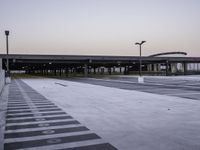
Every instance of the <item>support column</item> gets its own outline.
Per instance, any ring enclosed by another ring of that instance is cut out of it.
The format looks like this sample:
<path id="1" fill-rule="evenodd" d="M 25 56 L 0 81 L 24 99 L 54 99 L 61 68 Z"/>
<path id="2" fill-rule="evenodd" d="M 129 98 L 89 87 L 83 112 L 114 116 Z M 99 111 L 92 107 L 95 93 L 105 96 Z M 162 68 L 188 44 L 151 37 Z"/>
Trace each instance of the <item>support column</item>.
<path id="1" fill-rule="evenodd" d="M 59 70 L 59 74 L 61 77 L 62 73 L 62 70 L 60 68 Z"/>
<path id="2" fill-rule="evenodd" d="M 185 76 L 187 73 L 187 63 L 185 62 L 183 62 L 183 70 Z"/>
<path id="3" fill-rule="evenodd" d="M 124 75 L 128 74 L 127 73 L 127 66 L 125 66 L 124 69 Z"/>
<path id="4" fill-rule="evenodd" d="M 56 77 L 56 69 L 54 69 L 54 74 Z"/>
<path id="5" fill-rule="evenodd" d="M 86 64 L 84 64 L 84 76 L 87 77 L 88 75 L 88 65 Z"/>
<path id="6" fill-rule="evenodd" d="M 169 64 L 167 60 L 166 62 L 166 76 L 170 75 L 169 74 Z"/>
<path id="7" fill-rule="evenodd" d="M 65 69 L 65 76 L 68 77 L 69 73 L 68 68 L 67 66 Z"/>
<path id="8" fill-rule="evenodd" d="M 111 75 L 111 67 L 109 67 L 108 70 L 109 75 Z"/>

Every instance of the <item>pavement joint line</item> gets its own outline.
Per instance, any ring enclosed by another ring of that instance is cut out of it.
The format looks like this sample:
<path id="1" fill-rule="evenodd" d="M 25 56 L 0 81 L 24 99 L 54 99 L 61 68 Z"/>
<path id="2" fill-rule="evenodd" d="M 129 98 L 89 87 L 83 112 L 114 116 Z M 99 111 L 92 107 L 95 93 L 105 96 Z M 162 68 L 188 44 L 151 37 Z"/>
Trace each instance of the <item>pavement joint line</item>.
<path id="1" fill-rule="evenodd" d="M 39 140 L 53 138 L 57 138 L 62 137 L 66 136 L 65 137 L 77 135 L 80 135 L 93 134 L 93 132 L 89 130 L 85 130 L 87 131 L 72 132 L 66 133 L 52 134 L 44 135 L 46 134 L 35 136 L 29 137 L 25 137 L 19 138 L 21 137 L 13 138 L 4 139 L 4 143 L 8 143 L 19 142 L 25 142 L 35 140 Z"/>

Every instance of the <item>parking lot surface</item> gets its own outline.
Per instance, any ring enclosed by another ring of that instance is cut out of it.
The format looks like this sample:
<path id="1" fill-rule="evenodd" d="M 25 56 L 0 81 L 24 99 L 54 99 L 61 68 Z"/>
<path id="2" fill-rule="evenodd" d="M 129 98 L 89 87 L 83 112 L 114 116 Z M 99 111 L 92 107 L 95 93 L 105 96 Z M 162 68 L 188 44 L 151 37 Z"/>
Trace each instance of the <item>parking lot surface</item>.
<path id="1" fill-rule="evenodd" d="M 112 87 L 129 90 L 134 90 L 146 92 L 172 96 L 179 97 L 187 98 L 195 100 L 200 100 L 200 77 L 190 78 L 187 79 L 185 76 L 184 78 L 178 77 L 144 77 L 144 83 L 141 84 L 137 82 L 137 77 L 124 77 L 112 76 L 114 77 L 94 78 L 75 78 L 67 79 L 67 80 L 85 83 L 91 84 L 104 86 L 108 87 Z"/>

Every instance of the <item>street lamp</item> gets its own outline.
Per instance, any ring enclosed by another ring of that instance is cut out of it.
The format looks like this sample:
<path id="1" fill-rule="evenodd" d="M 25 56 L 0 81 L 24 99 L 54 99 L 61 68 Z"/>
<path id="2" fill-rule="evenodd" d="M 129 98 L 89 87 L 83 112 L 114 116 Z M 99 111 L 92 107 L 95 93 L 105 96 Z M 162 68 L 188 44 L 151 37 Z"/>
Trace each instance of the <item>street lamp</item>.
<path id="1" fill-rule="evenodd" d="M 9 75 L 9 61 L 8 56 L 9 52 L 8 41 L 9 31 L 7 30 L 5 31 L 6 39 L 6 53 L 7 51 L 6 55 L 7 53 L 7 57 L 6 70 L 7 68 L 6 72 L 6 76 L 9 77 L 10 73 Z"/>
<path id="2" fill-rule="evenodd" d="M 142 74 L 142 65 L 141 52 L 141 48 L 142 44 L 143 44 L 147 41 L 141 41 L 141 43 L 137 43 L 139 42 L 135 43 L 135 45 L 139 45 L 140 52 L 139 65 L 139 74 L 141 78 Z"/>

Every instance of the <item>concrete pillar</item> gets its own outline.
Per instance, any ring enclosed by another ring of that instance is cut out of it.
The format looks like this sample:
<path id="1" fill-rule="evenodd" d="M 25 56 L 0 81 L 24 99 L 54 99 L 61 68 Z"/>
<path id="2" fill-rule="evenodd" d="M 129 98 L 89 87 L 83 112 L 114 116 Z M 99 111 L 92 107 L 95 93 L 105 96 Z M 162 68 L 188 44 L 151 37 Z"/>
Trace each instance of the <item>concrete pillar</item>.
<path id="1" fill-rule="evenodd" d="M 127 66 L 125 66 L 124 69 L 124 75 L 128 74 L 127 73 Z"/>
<path id="2" fill-rule="evenodd" d="M 160 64 L 157 64 L 157 71 L 160 71 Z"/>
<path id="3" fill-rule="evenodd" d="M 187 63 L 185 62 L 183 62 L 183 72 L 185 76 L 187 73 Z"/>
<path id="4" fill-rule="evenodd" d="M 176 73 L 177 71 L 177 64 L 176 63 L 172 63 L 171 66 L 171 71 L 172 73 Z"/>
<path id="5" fill-rule="evenodd" d="M 55 74 L 55 77 L 57 72 L 55 68 L 54 70 L 54 76 Z"/>
<path id="6" fill-rule="evenodd" d="M 96 68 L 94 66 L 93 71 L 94 69 L 94 74 L 96 74 Z"/>
<path id="7" fill-rule="evenodd" d="M 152 64 L 155 66 L 153 67 L 155 72 L 157 72 L 157 64 Z"/>
<path id="8" fill-rule="evenodd" d="M 152 65 L 151 64 L 147 64 L 147 71 L 152 71 Z"/>
<path id="9" fill-rule="evenodd" d="M 113 67 L 113 73 L 115 73 L 115 67 Z"/>
<path id="10" fill-rule="evenodd" d="M 170 75 L 169 74 L 169 64 L 167 60 L 166 62 L 166 76 Z"/>
<path id="11" fill-rule="evenodd" d="M 109 67 L 108 70 L 109 75 L 111 75 L 111 67 Z"/>
<path id="12" fill-rule="evenodd" d="M 59 70 L 59 74 L 61 77 L 62 73 L 62 70 L 60 68 Z"/>
<path id="13" fill-rule="evenodd" d="M 101 67 L 101 74 L 104 74 L 104 67 Z"/>
<path id="14" fill-rule="evenodd" d="M 200 70 L 200 63 L 198 63 L 198 73 Z"/>
<path id="15" fill-rule="evenodd" d="M 87 77 L 88 75 L 88 65 L 86 64 L 84 64 L 84 76 Z"/>
<path id="16" fill-rule="evenodd" d="M 68 77 L 69 73 L 68 67 L 66 67 L 65 70 L 65 76 Z"/>

